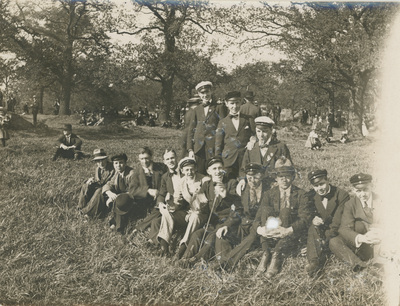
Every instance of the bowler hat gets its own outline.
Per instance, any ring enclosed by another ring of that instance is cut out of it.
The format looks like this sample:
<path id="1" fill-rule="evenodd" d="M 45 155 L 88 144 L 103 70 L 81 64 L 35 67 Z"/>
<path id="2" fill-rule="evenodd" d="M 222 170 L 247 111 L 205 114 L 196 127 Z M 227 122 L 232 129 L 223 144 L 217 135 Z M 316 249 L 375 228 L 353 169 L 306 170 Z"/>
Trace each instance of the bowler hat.
<path id="1" fill-rule="evenodd" d="M 317 169 L 308 173 L 308 179 L 312 185 L 313 184 L 318 183 L 321 178 L 327 177 L 327 170 L 323 169 Z"/>
<path id="2" fill-rule="evenodd" d="M 366 184 L 371 182 L 372 180 L 372 176 L 368 174 L 360 173 L 353 175 L 350 179 L 350 183 L 354 186 L 361 184 Z"/>
<path id="3" fill-rule="evenodd" d="M 296 172 L 294 167 L 293 166 L 291 161 L 284 156 L 282 156 L 276 161 L 275 166 L 275 171 L 274 171 L 276 175 L 287 174 L 293 174 Z"/>
<path id="4" fill-rule="evenodd" d="M 65 124 L 64 126 L 64 130 L 67 131 L 72 131 L 72 125 L 70 124 Z"/>
<path id="5" fill-rule="evenodd" d="M 128 158 L 126 154 L 125 153 L 122 153 L 115 155 L 111 157 L 111 160 L 114 161 L 124 161 L 126 162 Z"/>
<path id="6" fill-rule="evenodd" d="M 102 160 L 107 158 L 106 151 L 105 153 L 104 149 L 100 148 L 101 149 L 95 149 L 93 152 L 93 154 L 94 158 L 92 159 L 93 161 Z"/>
<path id="7" fill-rule="evenodd" d="M 251 100 L 254 99 L 255 95 L 254 95 L 253 91 L 247 91 L 244 96 L 244 98 L 249 99 L 247 100 Z"/>

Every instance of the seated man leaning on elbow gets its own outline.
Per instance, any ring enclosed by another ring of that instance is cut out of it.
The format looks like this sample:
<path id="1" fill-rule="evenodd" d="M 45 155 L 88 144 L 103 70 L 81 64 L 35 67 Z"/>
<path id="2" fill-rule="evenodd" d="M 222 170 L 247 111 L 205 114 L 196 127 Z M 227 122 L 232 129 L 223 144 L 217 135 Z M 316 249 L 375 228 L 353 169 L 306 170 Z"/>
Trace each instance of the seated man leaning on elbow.
<path id="1" fill-rule="evenodd" d="M 261 245 L 264 252 L 257 271 L 260 275 L 267 267 L 269 260 L 271 261 L 266 272 L 266 277 L 271 278 L 279 273 L 284 259 L 293 249 L 298 247 L 300 238 L 305 236 L 308 228 L 311 222 L 313 209 L 305 191 L 292 184 L 296 173 L 291 161 L 283 157 L 276 162 L 275 167 L 277 186 L 268 191 L 262 202 L 259 213 L 257 213 L 258 220 L 254 221 L 258 223 L 257 232 L 261 237 Z"/>
<path id="2" fill-rule="evenodd" d="M 350 264 L 354 272 L 360 271 L 367 267 L 366 261 L 373 258 L 374 252 L 374 245 L 381 243 L 381 238 L 378 230 L 375 226 L 376 218 L 373 213 L 373 209 L 376 201 L 376 197 L 372 191 L 372 175 L 360 173 L 350 177 L 350 182 L 353 186 L 353 190 L 356 196 L 351 197 L 349 201 L 345 203 L 344 209 L 339 230 L 339 236 L 331 239 L 329 245 L 332 252 L 340 259 Z"/>

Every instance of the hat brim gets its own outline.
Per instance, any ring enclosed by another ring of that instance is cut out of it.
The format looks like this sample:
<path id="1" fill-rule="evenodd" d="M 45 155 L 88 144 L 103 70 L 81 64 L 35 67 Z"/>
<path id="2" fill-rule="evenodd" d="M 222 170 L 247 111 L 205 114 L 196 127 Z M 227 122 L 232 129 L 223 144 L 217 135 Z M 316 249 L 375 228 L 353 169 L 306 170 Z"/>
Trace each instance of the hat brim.
<path id="1" fill-rule="evenodd" d="M 94 161 L 107 159 L 107 156 L 98 156 L 96 157 L 95 157 L 91 160 Z"/>

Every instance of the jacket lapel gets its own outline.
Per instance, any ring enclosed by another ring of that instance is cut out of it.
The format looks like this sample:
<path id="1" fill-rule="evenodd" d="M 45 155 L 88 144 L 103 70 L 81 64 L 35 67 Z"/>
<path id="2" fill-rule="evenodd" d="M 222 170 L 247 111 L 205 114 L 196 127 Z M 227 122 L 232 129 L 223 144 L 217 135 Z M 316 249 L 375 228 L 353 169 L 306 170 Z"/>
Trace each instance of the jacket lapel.
<path id="1" fill-rule="evenodd" d="M 274 155 L 276 154 L 277 148 L 276 146 L 269 146 L 267 151 L 264 157 L 263 158 L 263 165 L 265 166 L 269 165 L 271 160 L 273 160 Z"/>

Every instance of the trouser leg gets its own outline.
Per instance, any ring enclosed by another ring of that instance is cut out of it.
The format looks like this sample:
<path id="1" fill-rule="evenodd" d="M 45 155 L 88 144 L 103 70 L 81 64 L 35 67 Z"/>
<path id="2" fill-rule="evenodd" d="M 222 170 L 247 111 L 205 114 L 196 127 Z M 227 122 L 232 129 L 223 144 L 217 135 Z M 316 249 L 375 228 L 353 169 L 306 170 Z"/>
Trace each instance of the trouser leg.
<path id="1" fill-rule="evenodd" d="M 247 252 L 256 241 L 257 239 L 257 234 L 254 232 L 250 232 L 250 234 L 242 240 L 242 242 L 230 251 L 226 256 L 226 258 L 227 264 L 233 268 L 238 262 Z"/>
<path id="2" fill-rule="evenodd" d="M 344 240 L 341 236 L 337 236 L 333 238 L 331 238 L 329 244 L 330 250 L 334 253 L 336 257 L 348 263 L 353 267 L 354 267 L 362 263 L 362 260 L 357 256 L 355 252 L 356 250 L 353 246 L 349 246 Z"/>

